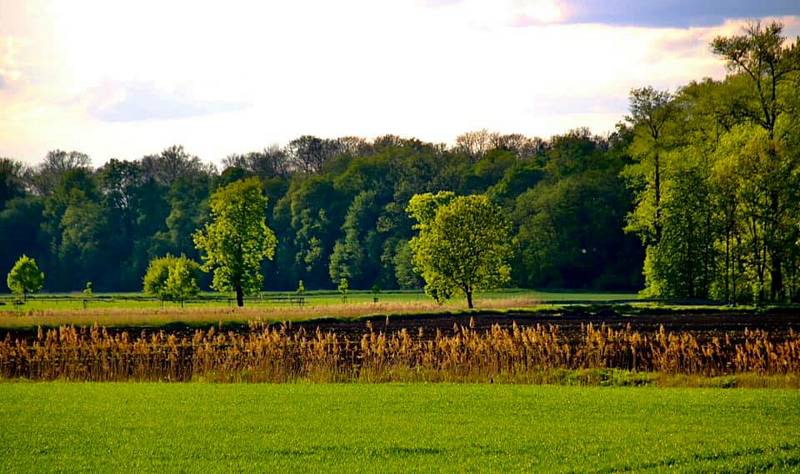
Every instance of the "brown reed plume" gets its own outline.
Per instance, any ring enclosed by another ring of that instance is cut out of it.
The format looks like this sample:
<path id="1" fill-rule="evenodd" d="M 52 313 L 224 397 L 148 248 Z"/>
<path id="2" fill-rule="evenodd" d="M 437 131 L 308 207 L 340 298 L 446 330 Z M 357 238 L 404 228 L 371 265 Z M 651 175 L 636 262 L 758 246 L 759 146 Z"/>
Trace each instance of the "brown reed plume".
<path id="1" fill-rule="evenodd" d="M 455 325 L 452 331 L 427 333 L 421 328 L 413 335 L 404 329 L 389 334 L 374 330 L 370 322 L 359 340 L 329 332 L 299 330 L 253 322 L 248 331 L 240 333 L 197 330 L 190 336 L 179 336 L 161 331 L 132 337 L 128 332 L 113 333 L 103 328 L 77 328 L 69 326 L 39 332 L 31 341 L 7 338 L 0 342 L 0 377 L 8 379 L 103 381 L 158 381 L 285 382 L 302 380 L 346 382 L 433 381 L 467 382 L 491 381 L 529 383 L 541 381 L 540 374 L 549 370 L 620 369 L 633 372 L 693 375 L 710 377 L 735 374 L 800 375 L 800 336 L 792 331 L 779 341 L 772 340 L 766 331 L 750 330 L 704 342 L 689 332 L 667 333 L 662 326 L 658 332 L 640 333 L 628 327 L 616 330 L 609 327 L 584 325 L 577 336 L 563 337 L 556 325 L 503 328 L 497 325 L 479 332 L 469 326 Z"/>

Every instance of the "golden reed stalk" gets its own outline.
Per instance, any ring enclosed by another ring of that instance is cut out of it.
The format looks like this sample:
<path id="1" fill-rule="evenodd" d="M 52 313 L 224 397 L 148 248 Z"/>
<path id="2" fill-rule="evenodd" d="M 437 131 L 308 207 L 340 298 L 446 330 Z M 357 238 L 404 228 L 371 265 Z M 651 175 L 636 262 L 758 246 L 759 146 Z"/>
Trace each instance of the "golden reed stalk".
<path id="1" fill-rule="evenodd" d="M 694 334 L 666 332 L 662 326 L 658 332 L 640 333 L 628 327 L 618 330 L 603 326 L 596 328 L 589 324 L 567 337 L 560 334 L 557 325 L 505 328 L 496 325 L 484 332 L 456 324 L 451 334 L 428 334 L 421 327 L 413 337 L 406 329 L 389 334 L 374 331 L 370 323 L 361 338 L 356 340 L 330 332 L 297 330 L 255 322 L 250 324 L 250 330 L 240 333 L 196 330 L 191 337 L 159 332 L 132 337 L 126 332 L 115 334 L 98 327 L 80 329 L 70 326 L 39 332 L 33 340 L 12 340 L 10 336 L 0 342 L 0 377 L 8 379 L 100 381 L 178 381 L 201 380 L 227 382 L 287 382 L 300 380 L 345 382 L 432 381 L 488 381 L 535 382 L 543 370 L 609 369 L 682 375 L 715 376 L 747 373 L 797 376 L 800 372 L 800 336 L 792 331 L 779 341 L 772 340 L 767 332 L 758 330 L 733 333 L 701 343 Z"/>

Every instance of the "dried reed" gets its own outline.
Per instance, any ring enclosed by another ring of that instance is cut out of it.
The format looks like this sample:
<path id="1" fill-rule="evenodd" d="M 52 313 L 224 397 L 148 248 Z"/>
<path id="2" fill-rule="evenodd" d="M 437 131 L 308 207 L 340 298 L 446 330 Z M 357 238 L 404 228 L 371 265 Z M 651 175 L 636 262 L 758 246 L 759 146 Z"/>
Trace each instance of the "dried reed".
<path id="1" fill-rule="evenodd" d="M 507 329 L 495 326 L 485 331 L 477 331 L 467 326 L 454 326 L 453 332 L 428 334 L 421 327 L 414 335 L 405 330 L 387 334 L 374 330 L 370 324 L 361 338 L 353 340 L 331 332 L 292 330 L 285 325 L 277 327 L 254 321 L 244 333 L 196 330 L 192 336 L 178 336 L 161 331 L 134 337 L 126 332 L 115 334 L 103 328 L 77 328 L 69 326 L 39 332 L 32 340 L 12 340 L 9 335 L 0 344 L 0 377 L 38 380 L 123 381 L 177 381 L 200 380 L 229 382 L 350 381 L 376 382 L 403 381 L 487 381 L 530 383 L 540 381 L 541 373 L 548 370 L 621 369 L 629 371 L 713 377 L 733 374 L 800 375 L 800 336 L 792 331 L 781 341 L 772 341 L 767 332 L 746 330 L 735 337 L 717 337 L 702 343 L 691 333 L 671 333 L 664 330 L 645 334 L 626 328 L 617 330 L 607 327 L 583 326 L 578 337 L 563 338 L 557 326 L 514 327 Z"/>

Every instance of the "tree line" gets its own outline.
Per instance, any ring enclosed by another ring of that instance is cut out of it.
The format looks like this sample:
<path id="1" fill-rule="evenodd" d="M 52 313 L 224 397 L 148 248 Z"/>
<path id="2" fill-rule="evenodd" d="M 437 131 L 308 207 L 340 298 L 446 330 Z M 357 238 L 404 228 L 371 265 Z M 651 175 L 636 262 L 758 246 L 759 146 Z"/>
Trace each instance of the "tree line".
<path id="1" fill-rule="evenodd" d="M 716 38 L 710 47 L 727 62 L 729 73 L 725 79 L 695 81 L 672 92 L 647 87 L 631 91 L 629 115 L 608 136 L 594 136 L 585 128 L 544 139 L 479 131 L 459 135 L 453 147 L 389 135 L 370 140 L 354 137 L 331 139 L 303 136 L 285 145 L 224 158 L 221 171 L 178 146 L 132 161 L 112 159 L 95 169 L 83 153 L 55 150 L 33 168 L 11 159 L 0 159 L 0 268 L 9 268 L 22 253 L 35 257 L 48 277 L 45 287 L 51 291 L 75 290 L 92 280 L 100 291 L 139 290 L 149 261 L 168 254 L 201 259 L 192 236 L 212 221 L 211 194 L 230 184 L 254 177 L 267 197 L 262 212 L 275 237 L 274 257 L 261 263 L 262 288 L 293 290 L 301 279 L 308 288 L 334 288 L 345 278 L 352 288 L 420 288 L 423 283 L 413 251 L 426 218 L 408 205 L 416 194 L 441 197 L 480 195 L 507 218 L 509 251 L 502 281 L 515 286 L 631 290 L 643 288 L 647 296 L 671 298 L 712 298 L 731 302 L 797 299 L 800 258 L 798 205 L 800 142 L 800 47 L 784 39 L 781 24 L 752 24 L 739 35 Z"/>
<path id="2" fill-rule="evenodd" d="M 222 172 L 178 146 L 132 161 L 113 159 L 95 169 L 85 154 L 53 150 L 34 168 L 6 158 L 0 162 L 0 268 L 9 269 L 22 253 L 35 258 L 47 276 L 47 291 L 75 290 L 92 280 L 96 291 L 138 291 L 150 260 L 170 254 L 201 260 L 192 235 L 211 219 L 210 197 L 216 189 L 247 178 L 257 178 L 267 199 L 263 213 L 278 242 L 273 260 L 263 263 L 264 289 L 294 290 L 301 279 L 308 288 L 335 288 L 343 277 L 356 289 L 422 288 L 423 280 L 414 270 L 409 242 L 415 234 L 406 208 L 412 195 L 448 191 L 459 195 L 484 194 L 503 209 L 513 225 L 512 285 L 523 286 L 634 289 L 640 286 L 641 247 L 634 237 L 623 233 L 624 215 L 631 209 L 632 197 L 619 173 L 630 160 L 626 150 L 631 131 L 625 129 L 610 137 L 596 137 L 583 128 L 546 140 L 478 131 L 462 135 L 452 147 L 388 135 L 369 141 L 352 137 L 328 140 L 304 135 L 283 148 L 274 147 L 224 158 Z"/>
<path id="3" fill-rule="evenodd" d="M 714 39 L 710 46 L 713 52 L 725 61 L 729 74 L 723 81 L 706 80 L 691 83 L 674 93 L 647 88 L 632 91 L 629 121 L 634 136 L 629 149 L 635 161 L 623 171 L 636 195 L 636 207 L 628 220 L 627 229 L 639 235 L 646 250 L 644 266 L 646 295 L 671 298 L 709 298 L 729 302 L 797 301 L 800 288 L 800 194 L 800 38 L 791 43 L 784 38 L 781 23 L 751 23 L 739 34 Z"/>

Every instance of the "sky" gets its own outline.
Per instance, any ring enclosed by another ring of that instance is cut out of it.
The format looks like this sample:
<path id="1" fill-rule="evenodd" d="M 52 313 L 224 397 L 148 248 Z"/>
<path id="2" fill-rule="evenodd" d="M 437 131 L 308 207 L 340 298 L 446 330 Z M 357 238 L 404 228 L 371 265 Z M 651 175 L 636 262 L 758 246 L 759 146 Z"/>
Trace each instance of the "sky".
<path id="1" fill-rule="evenodd" d="M 626 113 L 629 89 L 647 85 L 672 90 L 695 79 L 725 77 L 724 64 L 710 53 L 708 44 L 715 36 L 734 34 L 750 19 L 780 19 L 790 37 L 800 35 L 800 0 L 286 0 L 170 0 L 0 0 L 0 155 L 36 164 L 51 149 L 85 151 L 97 166 L 111 158 L 136 159 L 178 143 L 205 160 L 217 162 L 229 154 L 256 150 L 307 134 L 331 138 L 354 135 L 370 138 L 388 133 L 448 144 L 463 132 L 480 129 L 545 137 L 585 125 L 598 134 L 608 133 Z"/>

